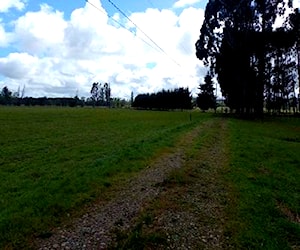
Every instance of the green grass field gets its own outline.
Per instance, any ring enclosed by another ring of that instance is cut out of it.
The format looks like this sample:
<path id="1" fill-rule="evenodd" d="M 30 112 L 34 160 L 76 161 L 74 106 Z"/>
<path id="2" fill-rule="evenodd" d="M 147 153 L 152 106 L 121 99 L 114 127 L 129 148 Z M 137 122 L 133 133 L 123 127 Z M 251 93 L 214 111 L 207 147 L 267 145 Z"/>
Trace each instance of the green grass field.
<path id="1" fill-rule="evenodd" d="M 86 203 L 105 196 L 107 190 L 147 166 L 152 159 L 168 148 L 176 146 L 176 139 L 200 123 L 214 118 L 216 123 L 221 119 L 213 115 L 193 112 L 191 122 L 189 112 L 162 112 L 106 109 L 66 108 L 52 108 L 0 107 L 0 248 L 9 247 L 18 249 L 25 246 L 28 236 L 42 234 L 78 209 Z M 234 249 L 286 249 L 300 245 L 300 119 L 292 118 L 269 118 L 262 121 L 247 121 L 228 118 L 228 137 L 229 165 L 224 174 L 224 181 L 228 187 L 226 234 L 228 242 Z"/>
<path id="2" fill-rule="evenodd" d="M 300 119 L 292 118 L 267 118 L 263 121 L 256 121 L 230 120 L 230 146 L 231 162 L 228 168 L 227 178 L 230 188 L 230 195 L 231 199 L 228 207 L 229 221 L 227 227 L 227 232 L 231 242 L 235 249 L 289 249 L 300 246 Z"/>
<path id="3" fill-rule="evenodd" d="M 200 120 L 206 118 L 195 113 L 190 122 L 190 112 L 152 112 L 125 110 L 53 108 L 26 108 L 0 107 L 0 242 L 0 247 L 9 241 L 12 246 L 24 245 L 25 237 L 33 233 L 37 234 L 43 232 L 60 221 L 62 217 L 79 206 L 100 196 L 107 188 L 146 166 L 151 159 L 159 150 L 173 145 L 179 135 L 197 124 Z"/>

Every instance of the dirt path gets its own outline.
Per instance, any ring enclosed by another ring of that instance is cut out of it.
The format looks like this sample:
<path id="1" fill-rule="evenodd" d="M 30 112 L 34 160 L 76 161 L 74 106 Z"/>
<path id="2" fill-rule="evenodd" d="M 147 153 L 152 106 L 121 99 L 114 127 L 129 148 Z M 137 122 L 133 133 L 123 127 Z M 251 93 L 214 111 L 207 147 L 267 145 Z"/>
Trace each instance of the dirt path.
<path id="1" fill-rule="evenodd" d="M 180 139 L 176 148 L 171 152 L 165 154 L 157 159 L 146 169 L 140 172 L 135 178 L 131 179 L 123 189 L 119 190 L 115 198 L 104 204 L 95 204 L 87 209 L 85 214 L 71 223 L 73 224 L 54 230 L 51 237 L 44 239 L 38 238 L 34 244 L 35 249 L 130 249 L 215 249 L 224 247 L 223 233 L 224 215 L 224 208 L 226 201 L 226 194 L 220 176 L 226 164 L 226 122 L 221 119 L 213 119 L 200 125 Z"/>

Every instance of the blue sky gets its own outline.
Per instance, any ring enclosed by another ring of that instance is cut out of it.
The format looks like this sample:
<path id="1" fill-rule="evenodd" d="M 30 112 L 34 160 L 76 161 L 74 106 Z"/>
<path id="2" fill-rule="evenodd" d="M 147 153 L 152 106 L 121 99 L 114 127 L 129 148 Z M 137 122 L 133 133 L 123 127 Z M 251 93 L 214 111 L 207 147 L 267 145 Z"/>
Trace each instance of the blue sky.
<path id="1" fill-rule="evenodd" d="M 195 55 L 195 44 L 200 34 L 200 30 L 203 20 L 206 0 L 112 0 L 140 29 L 138 29 L 115 9 L 108 0 L 89 0 L 97 9 L 83 0 L 0 0 L 0 88 L 7 86 L 10 90 L 15 91 L 25 86 L 25 96 L 46 96 L 51 97 L 58 96 L 73 97 L 77 92 L 80 97 L 88 97 L 93 82 L 110 82 L 113 97 L 130 98 L 131 90 L 135 94 L 158 91 L 162 89 L 172 89 L 180 87 L 188 87 L 196 95 L 198 85 L 202 82 L 207 70 Z M 113 17 L 119 24 L 111 20 L 109 16 Z M 299 0 L 293 0 L 299 6 Z"/>
<path id="2" fill-rule="evenodd" d="M 89 0 L 97 9 L 83 0 L 64 1 L 52 0 L 1 0 L 0 5 L 0 88 L 6 86 L 13 91 L 25 87 L 25 96 L 74 96 L 75 93 L 88 98 L 91 85 L 94 81 L 111 83 L 113 97 L 129 98 L 132 90 L 135 94 L 158 91 L 164 88 L 188 87 L 195 92 L 205 72 L 203 65 L 195 57 L 194 45 L 199 35 L 199 31 L 203 20 L 204 9 L 206 4 L 205 0 L 135 0 L 129 1 L 117 0 L 111 1 L 121 9 L 139 28 L 138 29 L 118 12 L 108 0 Z M 113 17 L 121 26 L 108 17 Z"/>

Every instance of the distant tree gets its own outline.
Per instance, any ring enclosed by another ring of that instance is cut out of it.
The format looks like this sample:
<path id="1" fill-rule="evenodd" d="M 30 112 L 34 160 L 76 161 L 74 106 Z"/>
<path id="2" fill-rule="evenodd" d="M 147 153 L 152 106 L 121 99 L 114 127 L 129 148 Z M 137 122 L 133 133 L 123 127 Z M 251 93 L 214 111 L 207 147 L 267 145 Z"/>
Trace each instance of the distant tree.
<path id="1" fill-rule="evenodd" d="M 93 106 L 110 106 L 111 100 L 111 91 L 110 84 L 108 83 L 104 83 L 103 87 L 102 84 L 98 82 L 94 82 L 91 89 L 90 94 L 91 92 L 91 97 L 93 104 Z"/>
<path id="2" fill-rule="evenodd" d="M 111 103 L 111 92 L 110 85 L 109 83 L 105 83 L 103 87 L 104 91 L 104 97 L 103 102 L 106 106 L 110 107 Z"/>
<path id="3" fill-rule="evenodd" d="M 133 106 L 134 98 L 134 94 L 132 90 L 131 94 L 130 105 Z"/>
<path id="4" fill-rule="evenodd" d="M 3 87 L 3 88 L 1 92 L 1 94 L 3 97 L 9 99 L 7 98 L 11 98 L 12 94 L 12 91 L 9 90 L 7 86 Z"/>
<path id="5" fill-rule="evenodd" d="M 92 85 L 91 92 L 90 90 L 91 95 L 92 103 L 93 101 L 93 106 L 96 106 L 100 98 L 100 94 L 99 90 L 101 86 L 102 85 L 97 82 L 94 82 Z"/>
<path id="6" fill-rule="evenodd" d="M 80 100 L 80 106 L 83 107 L 85 105 L 86 101 L 85 97 L 81 97 Z"/>
<path id="7" fill-rule="evenodd" d="M 110 104 L 112 108 L 119 108 L 130 107 L 131 105 L 131 103 L 130 102 L 125 100 L 126 99 L 116 98 L 112 98 L 111 100 L 111 104 Z"/>
<path id="8" fill-rule="evenodd" d="M 12 91 L 9 90 L 7 86 L 4 86 L 2 90 L 0 96 L 1 100 L 0 98 L 1 105 L 2 104 L 6 105 L 11 104 L 12 96 Z"/>
<path id="9" fill-rule="evenodd" d="M 19 98 L 23 99 L 25 96 L 25 85 L 24 85 L 21 93 L 21 97 Z"/>
<path id="10" fill-rule="evenodd" d="M 197 104 L 200 109 L 204 111 L 208 110 L 210 108 L 216 109 L 216 96 L 215 98 L 214 93 L 215 87 L 214 89 L 213 84 L 212 77 L 208 74 L 207 74 L 204 79 L 205 84 L 200 84 L 199 88 L 200 92 L 198 95 L 197 100 Z"/>

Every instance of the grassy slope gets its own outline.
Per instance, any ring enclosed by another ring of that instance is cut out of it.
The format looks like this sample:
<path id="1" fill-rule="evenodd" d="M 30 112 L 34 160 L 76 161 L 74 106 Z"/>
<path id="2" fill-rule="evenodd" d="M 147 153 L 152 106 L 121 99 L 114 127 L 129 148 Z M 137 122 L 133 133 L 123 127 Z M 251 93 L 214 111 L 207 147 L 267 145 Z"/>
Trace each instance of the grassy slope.
<path id="1" fill-rule="evenodd" d="M 190 128 L 203 117 L 198 114 L 193 114 L 193 122 L 190 121 L 189 113 L 183 112 L 154 112 L 119 110 L 93 109 L 35 108 L 2 108 L 0 110 L 0 237 L 0 246 L 8 242 L 14 247 L 24 243 L 24 236 L 33 233 L 40 233 L 60 221 L 61 217 L 77 206 L 99 197 L 104 190 L 122 178 L 146 166 L 148 161 L 157 151 L 174 143 L 177 136 Z"/>
<path id="2" fill-rule="evenodd" d="M 300 226 L 299 222 L 300 204 L 300 120 L 291 118 L 283 118 L 281 119 L 265 120 L 264 122 L 256 121 L 251 121 L 231 120 L 230 124 L 231 140 L 231 153 L 232 157 L 228 175 L 227 176 L 231 186 L 230 192 L 231 200 L 228 211 L 230 218 L 227 229 L 227 233 L 234 248 L 243 249 L 288 249 L 294 246 L 300 246 Z"/>

